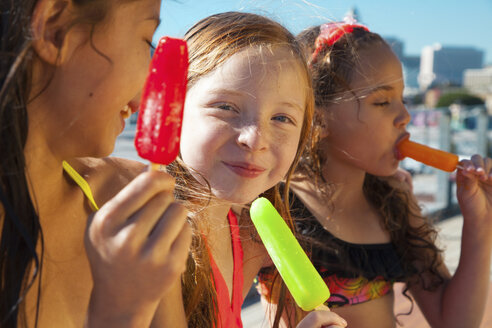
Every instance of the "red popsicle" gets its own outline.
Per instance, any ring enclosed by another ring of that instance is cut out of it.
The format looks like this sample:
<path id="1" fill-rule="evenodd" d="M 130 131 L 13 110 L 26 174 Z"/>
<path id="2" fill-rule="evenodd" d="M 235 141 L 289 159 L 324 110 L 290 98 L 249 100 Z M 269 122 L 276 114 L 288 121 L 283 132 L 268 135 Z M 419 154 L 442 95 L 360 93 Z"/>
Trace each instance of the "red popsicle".
<path id="1" fill-rule="evenodd" d="M 188 66 L 188 58 L 187 45 L 184 40 L 167 37 L 162 37 L 159 41 L 150 64 L 149 71 L 142 93 L 135 137 L 135 146 L 140 157 L 156 164 L 166 165 L 174 161 L 179 152 L 179 144 L 187 82 Z"/>
<path id="2" fill-rule="evenodd" d="M 453 172 L 457 167 L 459 160 L 458 156 L 454 154 L 436 149 L 411 141 L 407 138 L 400 142 L 397 146 L 401 156 L 400 160 L 401 159 L 408 157 L 425 164 L 439 169 L 445 171 L 449 172 Z"/>

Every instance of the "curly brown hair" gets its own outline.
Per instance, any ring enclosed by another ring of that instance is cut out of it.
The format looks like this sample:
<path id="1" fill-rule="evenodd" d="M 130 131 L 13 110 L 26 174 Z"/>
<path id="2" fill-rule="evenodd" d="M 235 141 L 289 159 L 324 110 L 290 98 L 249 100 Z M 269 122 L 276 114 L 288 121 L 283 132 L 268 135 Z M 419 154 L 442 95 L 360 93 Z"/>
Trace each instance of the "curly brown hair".
<path id="1" fill-rule="evenodd" d="M 379 177 L 366 173 L 363 188 L 365 197 L 378 211 L 381 217 L 383 226 L 390 233 L 391 241 L 402 261 L 403 269 L 407 275 L 404 280 L 406 286 L 403 292 L 406 297 L 410 298 L 407 293 L 410 287 L 419 284 L 423 289 L 433 290 L 445 280 L 438 269 L 442 262 L 441 251 L 435 244 L 437 233 L 430 219 L 421 215 L 420 209 L 415 199 L 410 192 L 399 188 L 391 183 L 391 179 Z M 303 44 L 309 63 L 315 97 L 315 115 L 312 138 L 301 159 L 297 172 L 318 184 L 327 184 L 321 172 L 326 160 L 319 146 L 319 132 L 323 127 L 321 113 L 326 110 L 329 105 L 337 102 L 339 95 L 348 92 L 353 94 L 350 85 L 360 58 L 361 50 L 378 45 L 389 46 L 380 35 L 360 28 L 354 28 L 353 33 L 347 33 L 332 45 L 323 47 L 314 61 L 311 57 L 315 49 L 315 42 L 320 32 L 320 26 L 314 26 L 303 31 L 297 37 L 298 41 Z"/>

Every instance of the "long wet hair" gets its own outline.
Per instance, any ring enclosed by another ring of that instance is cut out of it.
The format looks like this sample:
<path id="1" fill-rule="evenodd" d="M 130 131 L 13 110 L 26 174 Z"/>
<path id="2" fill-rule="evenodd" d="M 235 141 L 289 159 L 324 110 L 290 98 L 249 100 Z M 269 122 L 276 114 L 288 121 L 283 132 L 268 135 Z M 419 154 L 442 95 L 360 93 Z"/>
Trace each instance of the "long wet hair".
<path id="1" fill-rule="evenodd" d="M 391 241 L 401 259 L 403 270 L 406 275 L 403 280 L 406 284 L 403 294 L 409 298 L 407 292 L 411 286 L 419 285 L 426 290 L 433 290 L 445 280 L 437 269 L 442 262 L 441 251 L 435 244 L 437 232 L 428 218 L 422 217 L 419 206 L 413 196 L 407 191 L 396 187 L 391 183 L 391 179 L 379 177 L 366 173 L 363 187 L 363 191 L 366 198 L 379 212 L 384 228 L 389 232 Z M 354 71 L 359 65 L 360 55 L 362 50 L 381 45 L 391 48 L 379 35 L 361 28 L 354 28 L 353 32 L 345 34 L 331 46 L 324 46 L 314 59 L 312 55 L 315 51 L 315 41 L 320 32 L 320 26 L 315 26 L 301 32 L 296 39 L 303 44 L 310 69 L 315 97 L 315 116 L 312 142 L 306 150 L 298 167 L 298 172 L 322 184 L 327 183 L 323 178 L 321 170 L 327 160 L 319 146 L 319 133 L 324 127 L 322 118 L 330 115 L 320 115 L 324 111 L 329 111 L 330 105 L 340 101 L 340 95 L 348 92 L 354 94 L 350 86 L 354 75 Z M 410 223 L 411 217 L 416 218 L 419 223 L 416 227 Z M 323 247 L 322 243 L 313 241 L 316 247 Z"/>
<path id="2" fill-rule="evenodd" d="M 0 246 L 0 327 L 13 327 L 26 326 L 26 314 L 23 301 L 27 292 L 33 285 L 36 280 L 41 281 L 43 254 L 43 234 L 35 204 L 35 195 L 31 197 L 29 189 L 29 172 L 26 172 L 26 162 L 24 151 L 28 133 L 28 120 L 27 105 L 37 96 L 31 94 L 31 78 L 32 62 L 35 55 L 32 46 L 31 18 L 38 0 L 0 0 L 1 19 L 0 24 L 0 139 L 0 222 L 2 227 Z M 74 11 L 69 27 L 82 23 L 91 26 L 90 30 L 91 36 L 96 25 L 104 20 L 113 4 L 127 2 L 133 0 L 72 0 Z M 38 284 L 37 290 L 36 327 L 40 303 L 41 291 L 41 284 Z"/>
<path id="3" fill-rule="evenodd" d="M 186 33 L 185 38 L 188 44 L 190 63 L 188 79 L 188 88 L 192 87 L 201 78 L 212 72 L 232 56 L 248 48 L 255 47 L 272 51 L 279 48 L 288 49 L 304 75 L 303 81 L 296 82 L 306 88 L 306 105 L 300 140 L 295 158 L 286 176 L 288 184 L 295 167 L 307 142 L 314 109 L 314 100 L 307 66 L 302 49 L 290 32 L 278 23 L 267 18 L 256 14 L 236 12 L 227 12 L 208 17 L 198 22 Z M 176 177 L 176 197 L 185 201 L 191 209 L 194 214 L 190 220 L 194 231 L 190 255 L 187 264 L 187 269 L 182 279 L 183 299 L 189 327 L 218 327 L 218 312 L 217 299 L 209 257 L 202 232 L 198 228 L 198 221 L 205 218 L 199 211 L 207 206 L 211 200 L 210 191 L 195 180 L 190 171 L 180 159 L 167 167 L 168 172 Z M 291 226 L 293 227 L 287 203 L 283 201 L 277 185 L 265 192 L 262 196 L 267 197 Z M 243 219 L 249 217 L 240 213 L 240 225 L 244 224 Z"/>

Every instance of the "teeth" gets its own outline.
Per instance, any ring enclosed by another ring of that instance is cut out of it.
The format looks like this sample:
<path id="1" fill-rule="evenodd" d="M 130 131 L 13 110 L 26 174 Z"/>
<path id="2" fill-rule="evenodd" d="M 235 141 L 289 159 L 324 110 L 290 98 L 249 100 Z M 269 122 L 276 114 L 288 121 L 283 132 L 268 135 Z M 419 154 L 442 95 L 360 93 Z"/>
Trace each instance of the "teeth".
<path id="1" fill-rule="evenodd" d="M 131 106 L 125 105 L 124 109 L 122 111 L 122 115 L 123 119 L 127 119 L 131 116 L 132 112 L 131 108 L 129 107 Z"/>

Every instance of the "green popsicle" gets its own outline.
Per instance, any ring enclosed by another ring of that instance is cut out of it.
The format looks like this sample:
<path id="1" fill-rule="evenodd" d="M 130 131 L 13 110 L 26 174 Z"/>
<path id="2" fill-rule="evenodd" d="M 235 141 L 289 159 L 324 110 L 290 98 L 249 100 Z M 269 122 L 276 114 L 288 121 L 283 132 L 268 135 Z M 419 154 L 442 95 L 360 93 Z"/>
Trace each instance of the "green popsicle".
<path id="1" fill-rule="evenodd" d="M 329 298 L 330 294 L 328 288 L 287 225 L 271 203 L 265 198 L 258 198 L 251 204 L 250 214 L 257 231 L 271 258 L 297 304 L 300 307 L 305 311 L 310 311 L 321 305 Z"/>

